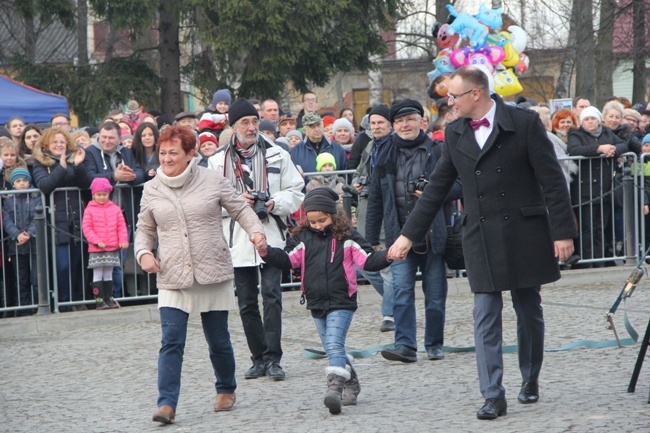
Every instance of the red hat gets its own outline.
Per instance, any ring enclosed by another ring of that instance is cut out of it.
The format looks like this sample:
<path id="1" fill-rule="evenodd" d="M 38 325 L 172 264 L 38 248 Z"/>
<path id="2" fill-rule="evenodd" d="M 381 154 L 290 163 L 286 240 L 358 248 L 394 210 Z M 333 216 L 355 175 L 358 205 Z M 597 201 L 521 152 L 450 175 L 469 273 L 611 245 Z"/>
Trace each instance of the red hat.
<path id="1" fill-rule="evenodd" d="M 217 145 L 218 147 L 218 141 L 215 135 L 210 132 L 202 132 L 199 136 L 199 140 L 201 145 L 205 143 L 206 142 L 211 142 Z"/>
<path id="2" fill-rule="evenodd" d="M 323 120 L 323 126 L 326 127 L 333 124 L 335 121 L 336 120 L 335 117 L 328 115 L 326 116 L 324 116 L 322 120 Z"/>

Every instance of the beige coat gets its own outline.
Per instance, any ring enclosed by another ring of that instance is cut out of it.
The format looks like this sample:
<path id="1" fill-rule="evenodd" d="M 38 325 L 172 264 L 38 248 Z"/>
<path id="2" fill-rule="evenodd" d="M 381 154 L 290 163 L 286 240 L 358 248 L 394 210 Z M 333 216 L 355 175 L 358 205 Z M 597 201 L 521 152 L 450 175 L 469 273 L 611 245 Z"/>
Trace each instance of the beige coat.
<path id="1" fill-rule="evenodd" d="M 237 195 L 230 182 L 218 172 L 195 166 L 191 168 L 190 175 L 178 195 L 156 177 L 145 184 L 135 238 L 135 252 L 137 257 L 141 251 L 152 251 L 156 238 L 159 242 L 158 251 L 158 258 L 160 265 L 157 281 L 159 289 L 178 289 L 191 287 L 195 280 L 201 284 L 212 284 L 235 278 L 229 248 L 224 239 L 222 223 L 222 206 L 250 234 L 255 232 L 264 233 L 264 229 L 252 208 Z"/>

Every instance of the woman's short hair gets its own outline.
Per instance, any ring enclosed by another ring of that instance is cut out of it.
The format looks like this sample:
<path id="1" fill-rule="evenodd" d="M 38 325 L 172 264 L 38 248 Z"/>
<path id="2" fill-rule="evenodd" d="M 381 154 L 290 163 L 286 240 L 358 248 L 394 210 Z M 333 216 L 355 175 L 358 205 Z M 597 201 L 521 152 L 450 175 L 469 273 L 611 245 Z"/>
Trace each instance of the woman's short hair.
<path id="1" fill-rule="evenodd" d="M 556 111 L 553 115 L 552 120 L 552 130 L 556 132 L 559 128 L 559 122 L 567 118 L 571 119 L 575 127 L 579 126 L 578 120 L 574 113 L 570 110 L 566 109 Z"/>
<path id="2" fill-rule="evenodd" d="M 84 136 L 89 139 L 90 139 L 90 136 L 87 131 L 83 130 L 77 130 L 71 134 L 71 137 L 72 141 L 76 142 L 77 138 Z"/>
<path id="3" fill-rule="evenodd" d="M 621 103 L 616 100 L 612 100 L 612 101 L 607 102 L 604 106 L 602 111 L 603 117 L 608 113 L 611 111 L 617 111 L 620 113 L 621 119 L 624 115 L 624 111 L 625 107 Z"/>
<path id="4" fill-rule="evenodd" d="M 196 149 L 196 144 L 197 142 L 196 137 L 192 131 L 192 130 L 187 127 L 176 125 L 174 125 L 167 128 L 160 134 L 159 142 L 159 148 L 162 143 L 176 139 L 180 141 L 182 148 L 187 155 L 192 149 Z"/>
<path id="5" fill-rule="evenodd" d="M 533 106 L 528 109 L 537 112 L 542 122 L 546 127 L 551 126 L 551 122 L 550 109 L 546 107 L 537 106 Z"/>
<path id="6" fill-rule="evenodd" d="M 77 146 L 72 140 L 69 134 L 64 130 L 58 127 L 52 127 L 45 130 L 39 139 L 38 142 L 43 150 L 50 151 L 50 144 L 54 139 L 57 134 L 61 134 L 64 136 L 67 143 L 67 150 L 77 150 Z"/>

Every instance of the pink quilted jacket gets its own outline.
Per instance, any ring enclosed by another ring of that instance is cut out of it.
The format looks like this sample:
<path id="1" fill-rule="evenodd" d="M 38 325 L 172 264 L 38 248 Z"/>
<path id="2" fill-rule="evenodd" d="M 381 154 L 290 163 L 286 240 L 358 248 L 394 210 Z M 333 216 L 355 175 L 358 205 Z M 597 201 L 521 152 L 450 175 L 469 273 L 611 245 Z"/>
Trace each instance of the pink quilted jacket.
<path id="1" fill-rule="evenodd" d="M 124 217 L 121 210 L 114 202 L 108 201 L 102 205 L 92 200 L 86 208 L 84 212 L 82 226 L 83 233 L 86 239 L 89 243 L 88 252 L 116 251 L 120 249 L 119 245 L 123 243 L 128 243 L 128 233 Z M 102 241 L 107 247 L 103 249 L 96 245 Z"/>

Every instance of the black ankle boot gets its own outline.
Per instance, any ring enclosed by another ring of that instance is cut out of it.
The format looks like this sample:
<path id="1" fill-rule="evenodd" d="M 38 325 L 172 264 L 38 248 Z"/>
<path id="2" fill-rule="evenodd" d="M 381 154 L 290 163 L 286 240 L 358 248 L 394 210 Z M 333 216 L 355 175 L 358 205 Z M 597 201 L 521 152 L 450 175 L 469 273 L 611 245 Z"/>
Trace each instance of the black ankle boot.
<path id="1" fill-rule="evenodd" d="M 103 291 L 105 299 L 105 301 L 109 308 L 120 308 L 120 304 L 114 299 L 113 294 L 113 282 L 111 281 L 103 281 Z"/>

